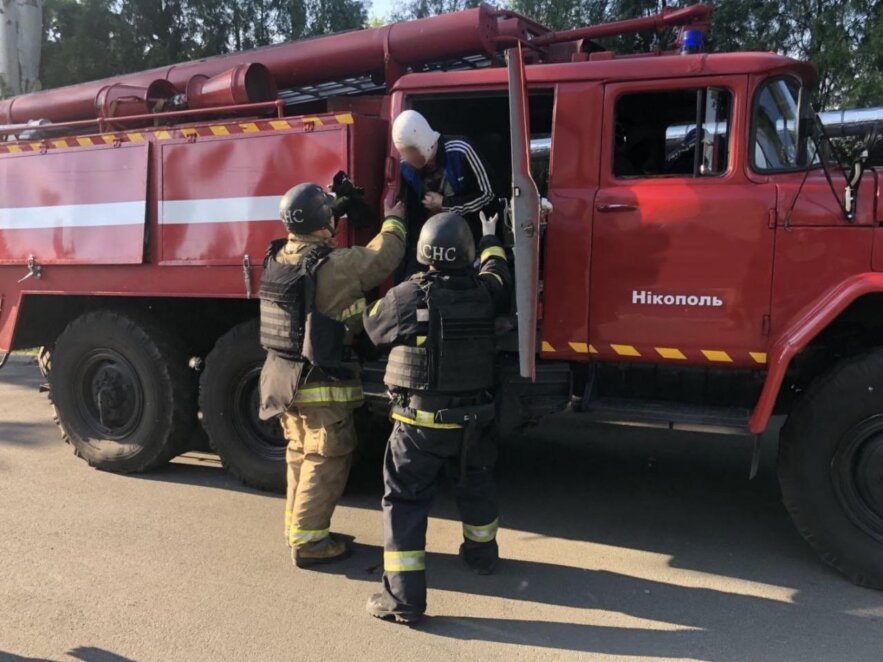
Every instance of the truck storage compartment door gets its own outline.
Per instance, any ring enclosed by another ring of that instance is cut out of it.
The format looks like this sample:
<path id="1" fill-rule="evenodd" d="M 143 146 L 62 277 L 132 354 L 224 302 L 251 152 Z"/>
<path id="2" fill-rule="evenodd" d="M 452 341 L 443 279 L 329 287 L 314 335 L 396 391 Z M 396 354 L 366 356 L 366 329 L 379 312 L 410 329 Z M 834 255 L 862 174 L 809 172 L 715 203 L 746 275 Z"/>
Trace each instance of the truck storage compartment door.
<path id="1" fill-rule="evenodd" d="M 270 241 L 286 234 L 278 212 L 279 199 L 288 189 L 302 182 L 312 182 L 325 186 L 330 184 L 336 171 L 348 169 L 348 137 L 350 124 L 327 124 L 308 130 L 303 122 L 284 120 L 247 124 L 256 132 L 197 138 L 196 142 L 171 141 L 162 145 L 162 186 L 159 216 L 162 238 L 161 261 L 166 264 L 240 265 L 248 254 L 252 264 L 259 264 Z M 301 128 L 300 132 L 289 132 L 289 125 Z M 280 124 L 284 125 L 277 131 L 271 126 Z"/>
<path id="2" fill-rule="evenodd" d="M 73 149 L 54 148 L 44 152 L 32 152 L 3 156 L 0 160 L 0 264 L 26 264 L 31 256 L 39 264 L 141 264 L 144 250 L 149 145 L 145 143 L 125 143 L 118 146 L 77 147 Z"/>
<path id="3" fill-rule="evenodd" d="M 520 43 L 516 48 L 506 50 L 506 56 L 508 65 L 511 149 L 512 161 L 512 191 L 511 208 L 514 239 L 515 264 L 514 268 L 518 325 L 519 369 L 521 376 L 534 380 L 536 372 L 536 351 L 537 313 L 539 292 L 540 203 L 538 190 L 530 171 L 530 128 L 526 79 Z"/>

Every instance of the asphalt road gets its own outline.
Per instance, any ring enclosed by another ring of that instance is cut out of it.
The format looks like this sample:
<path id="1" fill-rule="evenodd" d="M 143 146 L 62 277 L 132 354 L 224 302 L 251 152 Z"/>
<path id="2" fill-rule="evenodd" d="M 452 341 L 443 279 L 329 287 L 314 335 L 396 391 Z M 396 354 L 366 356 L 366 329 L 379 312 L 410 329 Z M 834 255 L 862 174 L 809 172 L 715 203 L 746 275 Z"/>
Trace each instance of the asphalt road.
<path id="1" fill-rule="evenodd" d="M 17 357 L 0 374 L 0 660 L 81 660 L 85 662 L 240 660 L 478 660 L 661 659 L 809 661 L 883 660 L 883 593 L 857 588 L 821 564 L 797 535 L 780 504 L 773 470 L 774 444 L 767 440 L 759 478 L 747 482 L 750 448 L 748 440 L 591 426 L 563 414 L 504 447 L 500 470 L 503 529 L 498 537 L 505 560 L 494 577 L 476 577 L 463 570 L 456 556 L 460 533 L 449 486 L 443 487 L 429 527 L 429 619 L 413 629 L 373 620 L 363 612 L 367 596 L 377 588 L 381 558 L 380 483 L 376 460 L 358 467 L 334 520 L 334 529 L 357 537 L 356 553 L 350 560 L 328 572 L 299 571 L 291 565 L 282 537 L 282 499 L 238 486 L 209 455 L 191 454 L 148 476 L 124 477 L 91 470 L 58 439 L 35 367 Z"/>

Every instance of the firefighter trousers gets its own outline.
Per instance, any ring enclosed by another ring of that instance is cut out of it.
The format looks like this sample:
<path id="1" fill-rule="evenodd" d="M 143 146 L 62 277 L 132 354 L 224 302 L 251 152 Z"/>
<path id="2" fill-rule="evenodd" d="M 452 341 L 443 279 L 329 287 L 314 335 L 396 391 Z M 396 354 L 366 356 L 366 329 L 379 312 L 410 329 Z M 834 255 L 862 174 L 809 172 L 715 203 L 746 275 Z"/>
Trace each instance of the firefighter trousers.
<path id="1" fill-rule="evenodd" d="M 331 518 L 336 505 L 344 490 L 352 463 L 352 455 L 356 445 L 356 437 L 352 408 L 340 405 L 293 408 L 279 418 L 288 444 L 286 453 L 287 467 L 287 496 L 285 514 L 285 535 L 289 547 L 297 547 L 323 540 L 329 535 Z"/>
<path id="2" fill-rule="evenodd" d="M 436 480 L 446 465 L 459 466 L 463 429 L 435 429 L 396 421 L 385 452 L 384 467 L 385 490 L 382 502 L 385 536 L 383 590 L 398 606 L 422 613 L 426 607 L 425 546 L 428 515 L 434 498 Z M 492 437 L 485 435 L 467 459 L 466 477 L 460 479 L 455 488 L 455 498 L 463 525 L 464 542 L 462 552 L 466 561 L 489 557 L 496 559 L 498 554 L 496 539 L 498 523 L 498 509 L 493 468 L 496 457 L 496 444 Z"/>

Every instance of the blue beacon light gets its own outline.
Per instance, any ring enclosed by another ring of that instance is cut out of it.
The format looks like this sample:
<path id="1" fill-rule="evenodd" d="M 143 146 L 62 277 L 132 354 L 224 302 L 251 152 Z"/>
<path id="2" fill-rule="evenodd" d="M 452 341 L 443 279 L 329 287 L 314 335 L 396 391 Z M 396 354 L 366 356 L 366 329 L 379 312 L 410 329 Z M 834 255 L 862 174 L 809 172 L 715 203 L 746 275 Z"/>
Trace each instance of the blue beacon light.
<path id="1" fill-rule="evenodd" d="M 693 54 L 702 52 L 703 48 L 704 34 L 702 30 L 692 29 L 694 30 L 685 30 L 683 34 L 681 52 L 683 54 Z"/>

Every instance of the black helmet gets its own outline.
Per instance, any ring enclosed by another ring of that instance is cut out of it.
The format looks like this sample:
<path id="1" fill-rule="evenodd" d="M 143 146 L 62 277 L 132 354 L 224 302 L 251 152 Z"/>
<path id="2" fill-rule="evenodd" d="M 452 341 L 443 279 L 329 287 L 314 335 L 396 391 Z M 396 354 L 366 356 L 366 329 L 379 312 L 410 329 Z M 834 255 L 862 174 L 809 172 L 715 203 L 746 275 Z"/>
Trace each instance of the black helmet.
<path id="1" fill-rule="evenodd" d="M 332 219 L 332 204 L 335 198 L 330 195 L 319 185 L 312 183 L 302 183 L 290 189 L 282 198 L 279 206 L 280 216 L 288 231 L 295 234 L 308 234 L 323 229 L 334 231 L 334 227 Z"/>
<path id="2" fill-rule="evenodd" d="M 443 212 L 433 216 L 425 222 L 420 233 L 417 246 L 417 257 L 419 262 L 424 265 L 430 265 L 440 270 L 461 269 L 472 265 L 475 258 L 475 247 L 472 233 L 466 221 L 460 216 L 451 212 Z"/>

